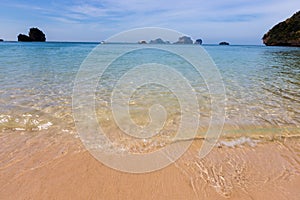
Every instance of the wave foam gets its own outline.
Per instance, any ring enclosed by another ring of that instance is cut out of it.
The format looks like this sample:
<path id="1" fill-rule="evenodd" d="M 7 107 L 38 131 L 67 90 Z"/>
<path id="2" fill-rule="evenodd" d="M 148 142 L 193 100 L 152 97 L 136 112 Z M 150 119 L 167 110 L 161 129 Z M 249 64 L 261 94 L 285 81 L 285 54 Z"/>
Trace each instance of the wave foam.
<path id="1" fill-rule="evenodd" d="M 258 140 L 254 140 L 248 137 L 243 137 L 229 141 L 221 141 L 219 142 L 219 146 L 224 146 L 231 147 L 240 146 L 244 144 L 246 144 L 252 147 L 256 146 L 258 142 L 261 142 Z"/>

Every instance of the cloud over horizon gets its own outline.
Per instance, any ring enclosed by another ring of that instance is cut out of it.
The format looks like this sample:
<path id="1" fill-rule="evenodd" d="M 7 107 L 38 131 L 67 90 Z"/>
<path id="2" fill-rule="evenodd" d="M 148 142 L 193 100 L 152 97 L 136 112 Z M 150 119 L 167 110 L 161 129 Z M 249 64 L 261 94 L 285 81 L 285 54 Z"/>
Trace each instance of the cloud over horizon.
<path id="1" fill-rule="evenodd" d="M 195 38 L 202 38 L 205 43 L 216 43 L 222 40 L 228 41 L 234 44 L 261 44 L 261 36 L 276 23 L 289 17 L 296 12 L 299 5 L 300 4 L 293 0 L 282 1 L 276 0 L 268 0 L 264 1 L 256 0 L 230 0 L 226 1 L 220 0 L 209 2 L 202 0 L 198 1 L 194 0 L 179 1 L 175 2 L 171 0 L 158 1 L 130 0 L 125 1 L 119 0 L 71 0 L 61 1 L 57 0 L 47 1 L 42 0 L 37 2 L 30 0 L 25 3 L 19 0 L 4 0 L 0 9 L 0 20 L 1 26 L 0 37 L 9 40 L 15 40 L 18 33 L 26 33 L 31 26 L 39 27 L 45 32 L 49 41 L 101 41 L 112 35 L 122 31 L 134 28 L 154 26 L 173 29 L 190 35 Z"/>

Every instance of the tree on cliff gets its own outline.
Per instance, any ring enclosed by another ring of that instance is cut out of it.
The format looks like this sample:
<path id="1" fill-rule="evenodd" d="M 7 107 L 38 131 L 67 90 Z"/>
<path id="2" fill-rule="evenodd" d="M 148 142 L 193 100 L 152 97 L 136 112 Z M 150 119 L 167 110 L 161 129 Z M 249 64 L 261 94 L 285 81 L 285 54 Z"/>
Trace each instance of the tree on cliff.
<path id="1" fill-rule="evenodd" d="M 263 39 L 264 44 L 268 46 L 300 46 L 300 11 L 298 11 L 290 18 L 284 21 L 279 23 L 276 25 L 264 35 L 262 39 Z"/>
<path id="2" fill-rule="evenodd" d="M 18 37 L 18 41 L 29 42 L 45 42 L 46 40 L 45 34 L 42 31 L 37 28 L 30 28 L 29 32 L 29 36 L 23 34 L 19 34 Z"/>

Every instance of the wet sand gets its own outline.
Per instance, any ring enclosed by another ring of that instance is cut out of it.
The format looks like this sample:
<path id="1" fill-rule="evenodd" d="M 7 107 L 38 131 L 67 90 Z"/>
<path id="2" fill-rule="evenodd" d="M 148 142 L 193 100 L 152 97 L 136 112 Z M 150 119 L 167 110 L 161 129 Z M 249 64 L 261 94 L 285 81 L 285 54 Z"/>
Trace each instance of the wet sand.
<path id="1" fill-rule="evenodd" d="M 124 173 L 108 168 L 92 157 L 83 147 L 80 140 L 66 134 L 51 136 L 46 134 L 14 131 L 0 134 L 0 199 L 296 199 L 300 199 L 300 138 L 296 137 L 260 140 L 254 147 L 247 143 L 232 147 L 226 146 L 224 142 L 220 142 L 209 155 L 202 159 L 197 158 L 197 152 L 203 140 L 196 140 L 188 151 L 175 163 L 159 171 L 143 174 L 134 174 Z"/>

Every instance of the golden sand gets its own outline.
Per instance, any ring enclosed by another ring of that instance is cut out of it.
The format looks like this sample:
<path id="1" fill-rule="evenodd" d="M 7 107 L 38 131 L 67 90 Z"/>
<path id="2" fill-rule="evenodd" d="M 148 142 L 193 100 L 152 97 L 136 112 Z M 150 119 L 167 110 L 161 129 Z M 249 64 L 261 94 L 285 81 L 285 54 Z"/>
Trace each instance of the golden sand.
<path id="1" fill-rule="evenodd" d="M 197 158 L 197 152 L 203 140 L 196 140 L 188 151 L 175 163 L 166 168 L 155 172 L 143 174 L 132 174 L 116 171 L 105 166 L 91 156 L 84 148 L 79 140 L 69 135 L 58 135 L 51 137 L 46 134 L 38 134 L 15 132 L 0 134 L 0 199 L 107 199 L 202 199 L 300 199 L 300 139 L 295 137 L 272 140 L 262 140 L 254 146 L 246 143 L 229 147 L 220 142 L 209 155 L 202 159 Z"/>

